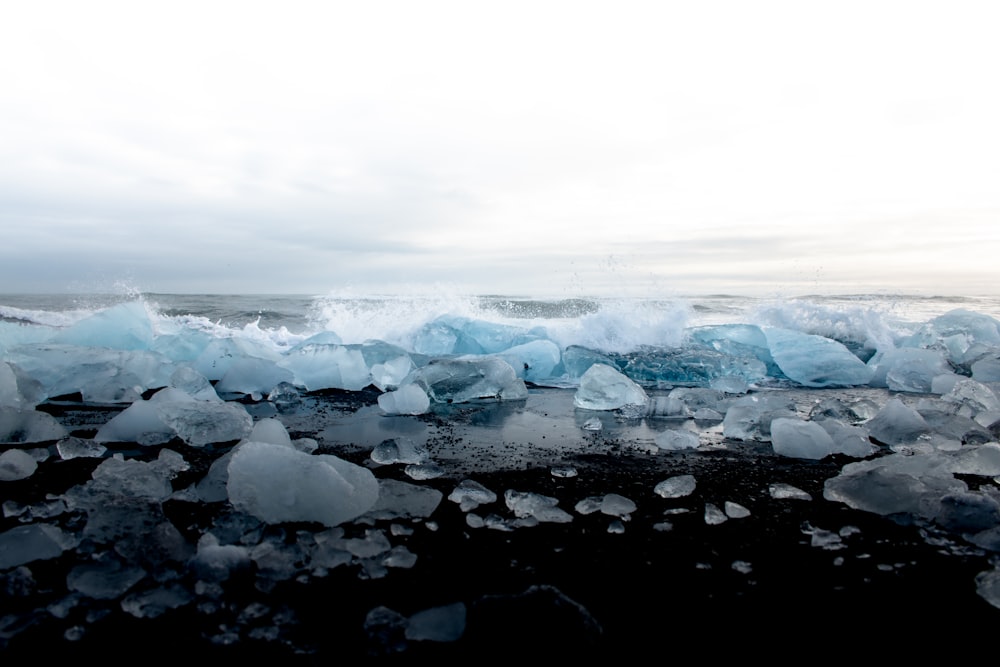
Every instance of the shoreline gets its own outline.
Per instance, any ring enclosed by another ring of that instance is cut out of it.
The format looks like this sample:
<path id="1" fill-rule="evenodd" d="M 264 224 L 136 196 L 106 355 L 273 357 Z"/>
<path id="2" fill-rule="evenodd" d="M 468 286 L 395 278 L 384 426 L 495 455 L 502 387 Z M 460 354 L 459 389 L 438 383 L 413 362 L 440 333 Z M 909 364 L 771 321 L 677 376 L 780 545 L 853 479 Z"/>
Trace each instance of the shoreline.
<path id="1" fill-rule="evenodd" d="M 268 403 L 246 404 L 255 419 L 278 418 L 293 437 L 314 438 L 320 449 L 371 469 L 377 477 L 440 492 L 440 501 L 427 516 L 369 515 L 343 525 L 344 538 L 384 542 L 415 558 L 402 567 L 360 557 L 316 566 L 318 551 L 306 552 L 329 529 L 308 524 L 245 526 L 231 540 L 259 553 L 251 565 L 210 586 L 196 584 L 187 567 L 168 556 L 137 588 L 152 590 L 183 586 L 191 599 L 158 615 L 138 618 L 122 609 L 127 595 L 102 600 L 66 594 L 67 572 L 104 554 L 103 546 L 86 543 L 54 559 L 29 562 L 30 584 L 10 570 L 2 574 L 9 601 L 0 628 L 0 654 L 15 661 L 48 657 L 95 657 L 115 665 L 150 650 L 178 659 L 212 656 L 224 659 L 269 656 L 313 665 L 341 657 L 398 659 L 509 656 L 619 657 L 674 650 L 708 634 L 725 640 L 698 643 L 699 655 L 778 655 L 798 650 L 782 643 L 803 632 L 814 641 L 848 641 L 863 634 L 880 648 L 905 652 L 896 633 L 905 632 L 916 651 L 922 627 L 968 632 L 995 627 L 1000 612 L 976 593 L 975 575 L 990 568 L 991 556 L 956 537 L 823 500 L 823 483 L 853 459 L 838 455 L 818 461 L 779 457 L 767 443 L 727 441 L 716 423 L 695 425 L 705 437 L 700 449 L 656 453 L 652 438 L 660 423 L 572 409 L 571 390 L 532 388 L 526 401 L 457 404 L 420 417 L 385 417 L 373 405 L 376 392 L 324 392 L 307 395 L 296 410 L 282 413 Z M 173 481 L 176 496 L 162 503 L 162 517 L 176 528 L 188 554 L 203 532 L 228 516 L 229 503 L 198 503 L 183 494 L 228 446 L 191 448 L 178 441 L 156 448 L 121 442 L 108 449 L 150 461 L 162 448 L 178 451 L 191 466 Z M 5 500 L 33 506 L 87 481 L 100 459 L 58 460 L 58 454 L 25 481 L 4 482 Z M 382 606 L 407 619 L 423 610 L 463 604 L 465 627 L 454 641 L 406 640 L 401 626 L 365 631 L 366 615 Z M 374 446 L 390 438 L 410 438 L 425 448 L 441 474 L 415 480 L 402 464 L 376 465 L 369 455 Z M 507 489 L 555 498 L 571 521 L 519 521 L 503 503 Z M 118 410 L 66 403 L 42 405 L 82 438 Z M 463 479 L 472 479 L 496 493 L 497 501 L 465 511 L 447 497 Z M 610 494 L 632 500 L 635 510 L 617 515 L 578 510 L 578 503 Z M 667 499 L 653 492 L 659 481 L 679 474 L 693 474 L 698 483 L 690 495 Z M 772 497 L 770 486 L 785 483 L 811 495 L 811 500 Z M 750 512 L 706 521 L 706 507 L 725 508 L 728 500 Z M 858 390 L 801 390 L 802 397 L 857 396 Z M 70 530 L 82 523 L 70 512 L 52 519 Z M 601 431 L 586 431 L 580 425 L 597 416 Z M 555 476 L 553 466 L 572 467 L 576 476 Z M 20 524 L 16 516 L 4 516 L 3 532 Z"/>

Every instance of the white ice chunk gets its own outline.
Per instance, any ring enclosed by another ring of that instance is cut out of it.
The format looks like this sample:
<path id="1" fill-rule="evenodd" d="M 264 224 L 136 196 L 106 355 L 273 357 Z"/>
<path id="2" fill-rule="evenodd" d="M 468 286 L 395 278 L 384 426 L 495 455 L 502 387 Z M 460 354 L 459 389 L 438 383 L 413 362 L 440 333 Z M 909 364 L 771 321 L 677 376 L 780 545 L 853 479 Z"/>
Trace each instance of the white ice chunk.
<path id="1" fill-rule="evenodd" d="M 374 462 L 384 465 L 389 465 L 401 463 L 406 464 L 422 464 L 428 460 L 429 455 L 426 449 L 410 439 L 401 437 L 384 440 L 372 450 L 370 457 Z"/>
<path id="2" fill-rule="evenodd" d="M 25 479 L 31 476 L 37 470 L 37 463 L 34 457 L 20 449 L 9 449 L 0 454 L 0 481 L 15 481 Z"/>
<path id="3" fill-rule="evenodd" d="M 778 328 L 767 328 L 765 333 L 773 359 L 784 374 L 793 381 L 808 387 L 854 386 L 867 384 L 872 379 L 873 371 L 841 343 L 825 337 Z"/>
<path id="4" fill-rule="evenodd" d="M 267 443 L 247 442 L 233 456 L 229 464 L 228 493 L 230 500 L 236 508 L 269 523 L 296 521 L 318 522 L 331 527 L 358 517 L 371 509 L 378 499 L 379 485 L 371 471 L 331 455 L 309 455 L 290 448 Z"/>
<path id="5" fill-rule="evenodd" d="M 628 498 L 615 493 L 611 493 L 603 496 L 597 496 L 583 499 L 577 503 L 574 509 L 579 513 L 585 515 L 598 511 L 603 514 L 621 518 L 626 518 L 637 509 L 635 502 Z"/>
<path id="6" fill-rule="evenodd" d="M 704 520 L 707 525 L 718 525 L 728 520 L 728 516 L 714 504 L 706 502 L 704 510 Z"/>
<path id="7" fill-rule="evenodd" d="M 749 517 L 751 514 L 750 510 L 738 503 L 731 501 L 725 501 L 724 508 L 725 515 L 729 518 L 734 519 Z"/>
<path id="8" fill-rule="evenodd" d="M 514 346 L 495 355 L 509 363 L 524 380 L 538 384 L 550 379 L 561 360 L 561 350 L 552 340 L 540 339 Z"/>
<path id="9" fill-rule="evenodd" d="M 687 496 L 694 492 L 696 485 L 696 480 L 694 476 L 689 474 L 685 474 L 669 478 L 658 483 L 654 488 L 654 492 L 658 495 L 664 498 L 678 498 Z"/>
<path id="10" fill-rule="evenodd" d="M 872 444 L 868 437 L 868 432 L 864 428 L 846 425 L 834 419 L 825 419 L 818 422 L 834 441 L 834 448 L 833 453 L 838 453 L 858 458 L 864 458 L 876 452 L 878 448 Z"/>
<path id="11" fill-rule="evenodd" d="M 889 445 L 896 445 L 912 443 L 923 435 L 931 432 L 931 428 L 919 413 L 914 409 L 906 405 L 896 397 L 889 400 L 875 416 L 864 425 L 871 436 L 881 443 Z"/>
<path id="12" fill-rule="evenodd" d="M 291 383 L 294 379 L 294 375 L 290 370 L 281 367 L 271 360 L 247 357 L 234 361 L 215 386 L 216 392 L 224 395 L 234 393 L 249 395 L 266 395 L 276 386 L 284 382 Z"/>
<path id="13" fill-rule="evenodd" d="M 507 362 L 495 357 L 477 357 L 456 359 L 435 359 L 411 373 L 404 384 L 415 383 L 422 387 L 433 401 L 440 403 L 461 403 L 483 398 L 490 398 L 504 400 L 515 400 L 527 398 L 528 394 L 524 381 L 517 376 L 514 370 Z"/>
<path id="14" fill-rule="evenodd" d="M 792 485 L 785 483 L 771 483 L 769 487 L 770 496 L 775 499 L 788 499 L 803 500 L 807 501 L 812 500 L 812 496 L 808 493 Z"/>
<path id="15" fill-rule="evenodd" d="M 387 391 L 397 389 L 403 381 L 415 368 L 413 361 L 408 355 L 402 355 L 371 366 L 370 372 L 372 383 L 382 391 Z"/>
<path id="16" fill-rule="evenodd" d="M 449 495 L 448 500 L 459 504 L 461 511 L 468 512 L 484 504 L 489 504 L 497 501 L 497 495 L 493 492 L 478 482 L 470 479 L 466 479 L 461 481 Z"/>
<path id="17" fill-rule="evenodd" d="M 836 449 L 835 444 L 829 433 L 819 423 L 784 417 L 775 419 L 771 423 L 771 434 L 773 450 L 778 454 L 789 457 L 819 460 L 833 453 Z"/>
<path id="18" fill-rule="evenodd" d="M 901 348 L 888 350 L 872 358 L 868 364 L 874 371 L 871 386 L 886 387 L 894 391 L 926 393 L 931 392 L 934 377 L 953 372 L 941 351 L 921 348 Z"/>
<path id="19" fill-rule="evenodd" d="M 573 516 L 558 507 L 558 499 L 530 492 L 520 492 L 509 488 L 504 495 L 506 505 L 519 519 L 532 518 L 540 522 L 567 523 L 572 521 Z"/>
<path id="20" fill-rule="evenodd" d="M 639 385 L 616 369 L 605 364 L 595 363 L 582 376 L 577 390 L 574 396 L 574 405 L 579 408 L 594 410 L 613 410 L 622 408 L 628 405 L 646 406 L 649 400 L 648 395 Z"/>
<path id="21" fill-rule="evenodd" d="M 672 450 L 695 449 L 699 447 L 700 443 L 698 434 L 686 430 L 668 429 L 656 435 L 655 440 L 656 445 L 661 449 L 666 450 Z"/>
<path id="22" fill-rule="evenodd" d="M 426 413 L 430 406 L 430 399 L 422 387 L 415 383 L 406 385 L 394 391 L 390 391 L 380 395 L 377 400 L 380 409 L 388 415 L 418 415 Z"/>
<path id="23" fill-rule="evenodd" d="M 291 350 L 278 364 L 294 374 L 294 383 L 304 387 L 310 391 L 333 388 L 355 391 L 363 389 L 372 382 L 370 370 L 360 349 L 341 345 L 327 345 L 315 344 Z"/>
<path id="24" fill-rule="evenodd" d="M 6 407 L 0 407 L 0 442 L 9 443 L 32 443 L 59 440 L 67 437 L 68 431 L 53 416 L 46 413 L 34 410 L 23 410 Z"/>

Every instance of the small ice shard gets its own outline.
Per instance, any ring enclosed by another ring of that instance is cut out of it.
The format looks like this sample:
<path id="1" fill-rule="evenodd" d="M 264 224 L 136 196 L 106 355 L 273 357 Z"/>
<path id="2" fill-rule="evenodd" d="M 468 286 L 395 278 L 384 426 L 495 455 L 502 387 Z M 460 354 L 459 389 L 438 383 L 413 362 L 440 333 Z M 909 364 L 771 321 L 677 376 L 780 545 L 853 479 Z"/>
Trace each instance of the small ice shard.
<path id="1" fill-rule="evenodd" d="M 404 473 L 412 479 L 420 481 L 438 478 L 445 474 L 445 470 L 440 466 L 434 463 L 423 463 L 421 464 L 409 464 L 404 467 Z"/>
<path id="2" fill-rule="evenodd" d="M 817 423 L 794 418 L 783 418 L 774 419 L 771 423 L 771 430 L 772 446 L 775 453 L 789 457 L 819 460 L 835 452 L 835 444 L 829 433 Z"/>
<path id="3" fill-rule="evenodd" d="M 489 504 L 495 502 L 497 498 L 496 494 L 478 482 L 470 479 L 466 479 L 461 481 L 449 495 L 448 500 L 459 504 L 460 509 L 464 512 L 468 512 L 484 504 Z"/>
<path id="4" fill-rule="evenodd" d="M 267 400 L 273 404 L 279 413 L 284 413 L 291 412 L 298 408 L 302 402 L 300 391 L 292 384 L 287 382 L 281 382 L 274 387 L 267 395 Z"/>
<path id="5" fill-rule="evenodd" d="M 672 477 L 662 481 L 655 486 L 654 491 L 656 494 L 664 498 L 678 498 L 690 495 L 696 489 L 696 481 L 694 475 L 686 474 Z"/>
<path id="6" fill-rule="evenodd" d="M 744 518 L 750 516 L 751 514 L 750 510 L 743 506 L 733 501 L 725 501 L 724 506 L 724 511 L 727 517 L 733 519 Z"/>
<path id="7" fill-rule="evenodd" d="M 258 442 L 247 442 L 234 454 L 229 464 L 228 495 L 234 507 L 268 523 L 279 523 L 289 521 L 314 521 L 331 527 L 357 517 L 371 509 L 378 497 L 379 485 L 371 471 L 331 455 L 309 455 L 288 447 Z"/>
<path id="8" fill-rule="evenodd" d="M 453 604 L 431 608 L 413 614 L 408 620 L 405 630 L 405 636 L 408 640 L 415 641 L 453 642 L 461 638 L 465 630 L 466 622 L 466 607 L 464 603 L 459 602 Z"/>
<path id="9" fill-rule="evenodd" d="M 133 616 L 139 618 L 155 618 L 160 616 L 168 610 L 179 608 L 193 601 L 195 595 L 185 587 L 179 584 L 168 584 L 168 585 L 130 594 L 123 599 L 120 604 L 122 609 Z"/>
<path id="10" fill-rule="evenodd" d="M 63 461 L 75 458 L 100 458 L 107 452 L 107 448 L 100 444 L 89 440 L 74 437 L 70 437 L 57 443 L 56 447 L 60 457 Z"/>
<path id="11" fill-rule="evenodd" d="M 247 546 L 232 544 L 221 545 L 218 539 L 211 533 L 205 533 L 199 540 L 197 547 L 197 552 L 190 562 L 193 571 L 201 581 L 218 582 L 228 580 L 232 574 L 248 570 L 251 563 Z"/>
<path id="12" fill-rule="evenodd" d="M 723 523 L 728 520 L 727 515 L 715 505 L 711 503 L 706 503 L 704 510 L 704 520 L 707 525 L 717 525 Z"/>
<path id="13" fill-rule="evenodd" d="M 617 517 L 626 517 L 636 510 L 636 504 L 631 500 L 618 494 L 612 493 L 601 496 L 597 496 L 586 498 L 578 502 L 574 508 L 579 514 L 587 515 L 599 511 L 604 514 Z"/>
<path id="14" fill-rule="evenodd" d="M 777 499 L 785 499 L 812 500 L 812 496 L 806 492 L 794 486 L 784 483 L 773 483 L 769 485 L 769 492 L 772 498 Z"/>
<path id="15" fill-rule="evenodd" d="M 615 410 L 630 405 L 647 406 L 649 399 L 645 391 L 631 379 L 612 367 L 601 363 L 596 363 L 589 368 L 580 379 L 579 386 L 574 396 L 574 405 L 579 408 L 593 410 Z"/>
<path id="16" fill-rule="evenodd" d="M 699 435 L 690 431 L 674 429 L 668 429 L 660 433 L 655 437 L 655 442 L 658 447 L 663 450 L 671 451 L 687 449 L 697 449 L 700 444 Z"/>
<path id="17" fill-rule="evenodd" d="M 588 431 L 599 431 L 603 429 L 603 425 L 600 419 L 596 417 L 592 417 L 584 422 L 581 428 Z"/>
<path id="18" fill-rule="evenodd" d="M 620 519 L 615 519 L 609 523 L 608 527 L 607 532 L 611 534 L 623 534 L 625 531 L 625 527 L 623 521 Z"/>
<path id="19" fill-rule="evenodd" d="M 572 466 L 555 466 L 550 469 L 550 473 L 553 477 L 560 478 L 570 478 L 578 476 L 578 470 Z"/>
<path id="20" fill-rule="evenodd" d="M 738 560 L 731 563 L 731 569 L 737 572 L 744 574 L 750 574 L 752 571 L 752 564 L 746 561 Z"/>
<path id="21" fill-rule="evenodd" d="M 533 518 L 540 522 L 567 523 L 572 521 L 572 515 L 557 507 L 558 499 L 530 492 L 521 492 L 514 490 L 506 490 L 504 496 L 507 507 L 520 519 Z"/>
<path id="22" fill-rule="evenodd" d="M 9 449 L 0 454 L 0 481 L 15 481 L 25 479 L 31 476 L 36 470 L 38 466 L 34 457 L 22 450 L 18 449 Z"/>
<path id="23" fill-rule="evenodd" d="M 418 445 L 412 440 L 408 438 L 391 438 L 383 441 L 373 449 L 370 455 L 371 460 L 379 464 L 388 465 L 401 463 L 406 464 L 421 464 L 427 461 L 429 455 L 426 449 Z"/>
<path id="24" fill-rule="evenodd" d="M 382 520 L 389 520 L 401 518 L 425 518 L 431 516 L 441 502 L 443 495 L 439 490 L 402 481 L 387 478 L 379 480 L 379 497 L 375 504 L 365 517 Z"/>
<path id="25" fill-rule="evenodd" d="M 424 389 L 416 383 L 405 385 L 394 391 L 389 391 L 379 396 L 377 402 L 382 411 L 390 415 L 419 415 L 428 412 L 430 405 L 430 399 Z"/>

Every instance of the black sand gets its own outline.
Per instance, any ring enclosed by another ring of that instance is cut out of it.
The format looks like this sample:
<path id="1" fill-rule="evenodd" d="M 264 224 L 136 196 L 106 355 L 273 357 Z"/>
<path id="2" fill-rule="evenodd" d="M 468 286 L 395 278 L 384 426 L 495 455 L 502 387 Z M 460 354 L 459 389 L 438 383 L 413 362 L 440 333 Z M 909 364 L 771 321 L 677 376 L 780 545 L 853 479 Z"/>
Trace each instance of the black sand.
<path id="1" fill-rule="evenodd" d="M 251 570 L 225 581 L 222 599 L 206 596 L 154 618 L 133 618 L 115 601 L 83 601 L 61 619 L 44 608 L 66 595 L 65 573 L 86 555 L 69 552 L 54 560 L 29 563 L 34 584 L 21 586 L 10 572 L 0 581 L 5 623 L 0 655 L 8 666 L 51 659 L 123 664 L 139 661 L 278 661 L 282 664 L 330 664 L 353 659 L 393 661 L 560 657 L 599 662 L 642 657 L 657 661 L 712 658 L 853 657 L 873 651 L 895 657 L 921 654 L 929 646 L 959 646 L 992 638 L 1000 613 L 976 593 L 975 574 L 990 568 L 989 555 L 958 538 L 823 500 L 823 484 L 852 459 L 833 457 L 814 462 L 776 456 L 768 444 L 726 441 L 717 422 L 700 424 L 703 446 L 698 450 L 652 453 L 652 437 L 668 423 L 573 410 L 571 390 L 535 389 L 526 401 L 455 406 L 419 418 L 383 417 L 374 406 L 375 392 L 312 395 L 296 412 L 277 413 L 269 404 L 247 405 L 257 417 L 277 416 L 295 437 L 315 437 L 322 450 L 371 467 L 375 474 L 436 488 L 446 496 L 467 477 L 498 493 L 499 501 L 472 511 L 513 519 L 502 498 L 507 488 L 555 497 L 574 520 L 503 530 L 469 526 L 466 514 L 446 498 L 429 519 L 346 525 L 349 535 L 402 523 L 413 533 L 390 538 L 416 555 L 416 564 L 371 579 L 356 563 L 331 569 L 325 577 L 302 574 L 273 584 Z M 461 602 L 467 607 L 467 627 L 456 642 L 407 641 L 397 633 L 365 631 L 366 615 L 382 606 L 407 617 L 424 609 Z M 2 483 L 3 499 L 31 505 L 87 480 L 98 459 L 51 460 L 27 480 Z M 420 482 L 408 478 L 401 465 L 378 466 L 367 455 L 382 439 L 403 436 L 423 441 L 444 475 Z M 192 545 L 226 505 L 167 500 L 164 513 Z M 619 493 L 638 505 L 617 531 L 612 516 L 574 512 L 578 500 Z M 65 403 L 43 406 L 85 437 L 115 412 Z M 194 449 L 177 442 L 169 444 L 193 465 L 174 482 L 177 489 L 190 485 L 225 448 Z M 666 477 L 690 473 L 698 480 L 692 496 L 665 500 L 652 491 Z M 704 517 L 706 503 L 722 508 L 727 500 L 745 506 L 752 514 L 710 526 Z M 772 499 L 769 486 L 787 482 L 811 495 L 813 500 Z M 322 529 L 309 525 L 284 525 L 265 529 L 292 539 L 296 532 Z M 115 449 L 150 459 L 156 452 L 124 443 Z M 597 415 L 605 426 L 598 432 L 582 430 L 582 422 Z M 551 466 L 574 466 L 576 477 L 553 477 Z M 838 392 L 801 392 L 803 405 Z M 4 518 L 0 530 L 18 525 L 14 518 Z"/>

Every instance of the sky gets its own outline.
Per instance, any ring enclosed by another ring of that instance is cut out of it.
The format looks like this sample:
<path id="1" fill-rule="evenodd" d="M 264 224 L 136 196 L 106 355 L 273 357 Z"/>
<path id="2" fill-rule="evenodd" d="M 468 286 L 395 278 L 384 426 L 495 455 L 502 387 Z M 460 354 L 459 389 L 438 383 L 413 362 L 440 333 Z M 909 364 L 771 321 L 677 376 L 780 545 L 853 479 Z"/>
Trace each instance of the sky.
<path id="1" fill-rule="evenodd" d="M 0 31 L 0 292 L 97 292 L 122 283 L 146 292 L 323 294 L 333 291 L 407 292 L 447 288 L 474 293 L 574 296 L 607 294 L 1000 293 L 1000 38 L 1000 5 L 994 2 L 845 1 L 831 2 L 544 2 L 381 2 L 35 1 L 5 4 Z"/>

